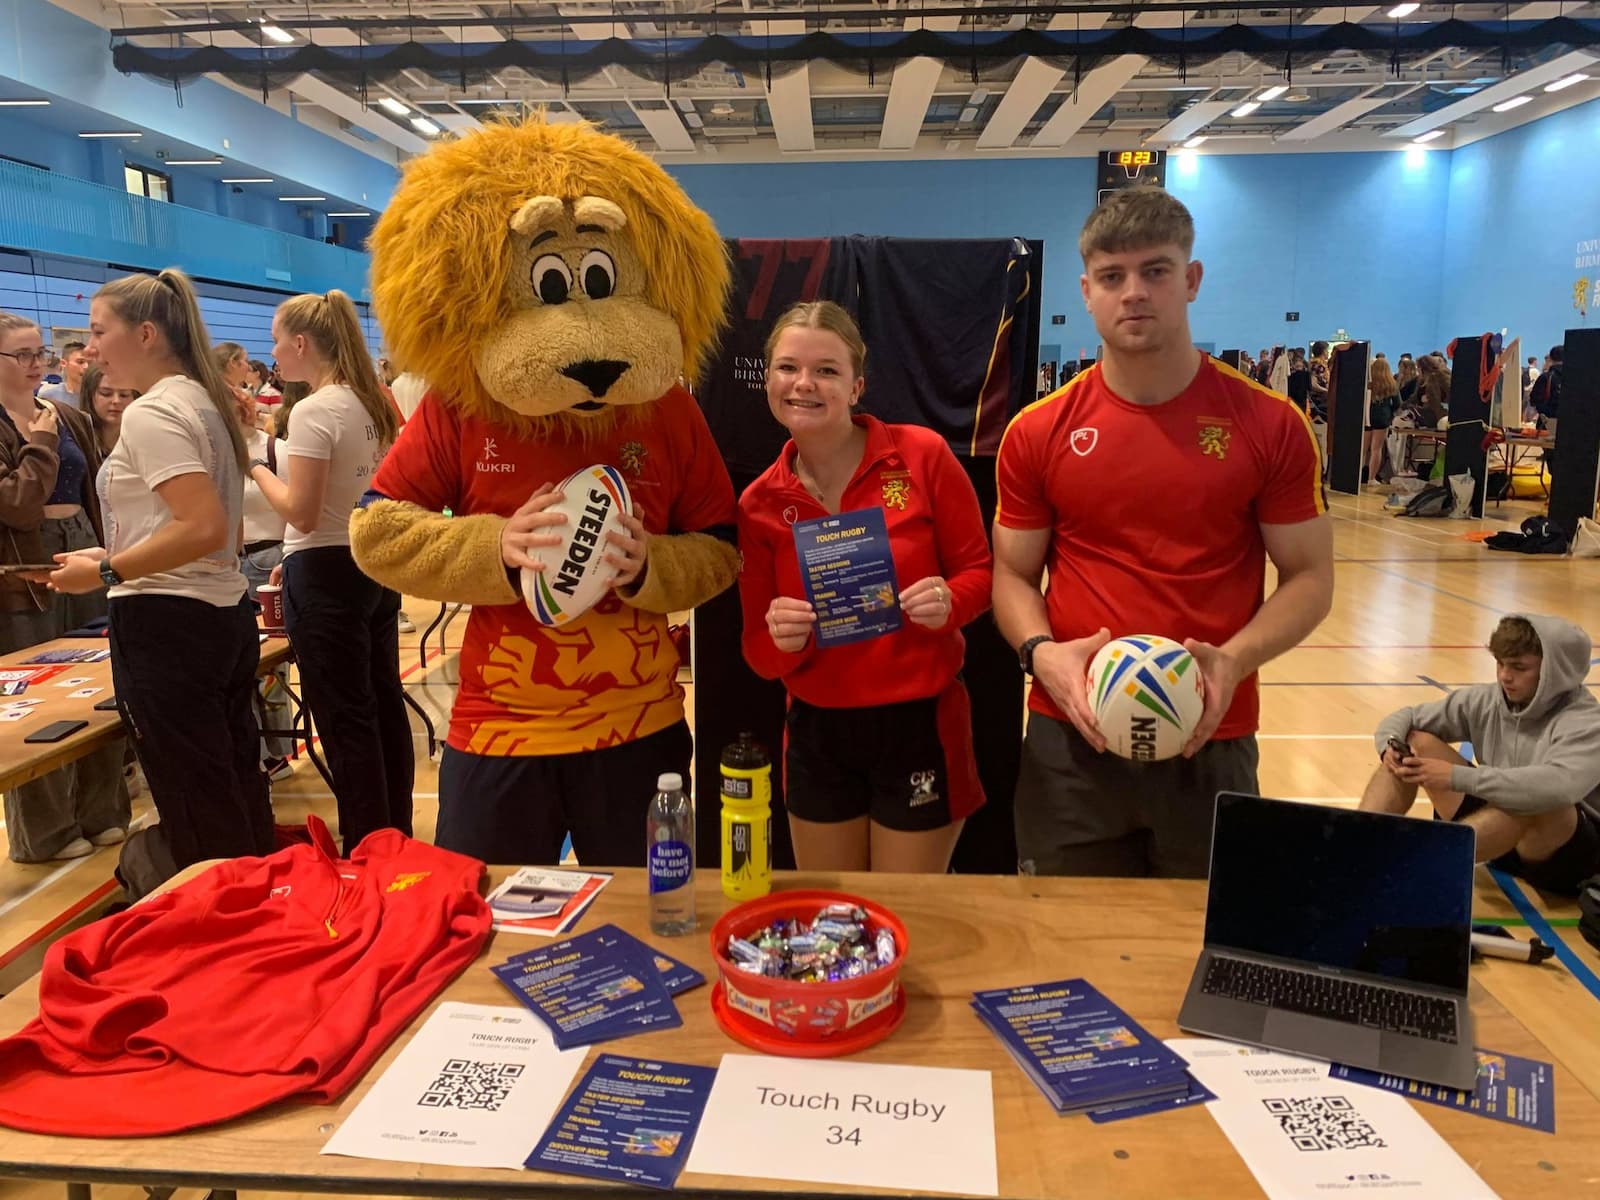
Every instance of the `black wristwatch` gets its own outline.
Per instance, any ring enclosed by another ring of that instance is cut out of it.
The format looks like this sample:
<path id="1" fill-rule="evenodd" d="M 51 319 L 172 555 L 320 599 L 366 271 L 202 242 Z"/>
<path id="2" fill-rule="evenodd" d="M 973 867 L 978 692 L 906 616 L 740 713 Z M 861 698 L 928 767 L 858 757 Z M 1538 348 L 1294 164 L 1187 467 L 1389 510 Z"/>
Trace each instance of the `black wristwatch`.
<path id="1" fill-rule="evenodd" d="M 1038 646 L 1053 640 L 1050 635 L 1036 635 L 1025 640 L 1018 648 L 1018 659 L 1023 671 L 1029 675 L 1033 674 L 1033 662 L 1034 654 Z"/>
<path id="2" fill-rule="evenodd" d="M 109 553 L 100 562 L 99 571 L 100 577 L 108 588 L 120 585 L 126 582 L 113 567 Z"/>

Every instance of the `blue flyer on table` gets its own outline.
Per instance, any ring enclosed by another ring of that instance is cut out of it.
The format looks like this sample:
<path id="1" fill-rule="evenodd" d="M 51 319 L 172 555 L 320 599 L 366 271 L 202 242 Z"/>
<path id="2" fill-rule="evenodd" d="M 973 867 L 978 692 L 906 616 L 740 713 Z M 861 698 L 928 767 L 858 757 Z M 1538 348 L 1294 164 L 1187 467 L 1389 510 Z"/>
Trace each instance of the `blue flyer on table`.
<path id="1" fill-rule="evenodd" d="M 526 1167 L 660 1188 L 671 1188 L 682 1170 L 707 1103 L 716 1073 L 715 1068 L 601 1055 L 568 1098 L 527 1161 Z"/>
<path id="2" fill-rule="evenodd" d="M 1187 1064 L 1085 980 L 1073 979 L 976 993 L 971 1004 L 978 1015 L 1058 1109 L 1073 1110 L 1104 1107 L 1120 1101 L 1153 1100 L 1160 1096 L 1182 1096 L 1188 1089 Z"/>
<path id="3" fill-rule="evenodd" d="M 883 509 L 874 507 L 803 521 L 792 526 L 806 597 L 816 612 L 815 634 L 818 646 L 843 645 L 895 632 L 903 624 L 892 551 Z"/>
<path id="4" fill-rule="evenodd" d="M 607 924 L 590 931 L 603 945 L 615 945 L 627 951 L 651 960 L 668 992 L 674 995 L 705 983 L 705 976 L 690 966 L 667 955 L 655 947 L 644 942 L 613 924 Z M 542 948 L 513 955 L 507 963 L 523 962 L 543 953 Z"/>
<path id="5" fill-rule="evenodd" d="M 1475 1048 L 1478 1069 L 1475 1090 L 1468 1092 L 1340 1064 L 1330 1067 L 1330 1076 L 1396 1092 L 1416 1100 L 1474 1113 L 1480 1116 L 1553 1134 L 1555 1130 L 1552 1064 L 1517 1056 Z"/>
<path id="6" fill-rule="evenodd" d="M 654 1028 L 678 1026 L 683 1023 L 651 957 L 634 938 L 625 942 L 606 933 L 608 926 L 529 952 L 491 968 L 496 977 L 549 1026 L 560 1049 L 600 1042 Z"/>
<path id="7" fill-rule="evenodd" d="M 1087 1114 L 1093 1123 L 1107 1123 L 1207 1102 L 1216 1099 L 1216 1095 L 1196 1080 L 1186 1071 L 1184 1077 L 1188 1088 L 1184 1092 L 1162 1096 L 1152 1100 L 1135 1100 L 1116 1103 L 1100 1109 L 1090 1109 Z"/>

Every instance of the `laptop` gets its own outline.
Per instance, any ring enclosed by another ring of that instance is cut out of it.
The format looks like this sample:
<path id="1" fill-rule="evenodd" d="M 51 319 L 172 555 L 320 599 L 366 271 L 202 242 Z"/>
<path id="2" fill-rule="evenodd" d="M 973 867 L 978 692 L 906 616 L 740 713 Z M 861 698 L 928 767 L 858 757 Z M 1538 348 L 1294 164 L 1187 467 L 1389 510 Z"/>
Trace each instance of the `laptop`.
<path id="1" fill-rule="evenodd" d="M 1467 999 L 1475 837 L 1468 826 L 1225 793 L 1217 795 L 1204 944 L 1177 1022 L 1185 1030 L 1457 1088 L 1473 1089 L 1476 1077 L 1473 1030 Z"/>

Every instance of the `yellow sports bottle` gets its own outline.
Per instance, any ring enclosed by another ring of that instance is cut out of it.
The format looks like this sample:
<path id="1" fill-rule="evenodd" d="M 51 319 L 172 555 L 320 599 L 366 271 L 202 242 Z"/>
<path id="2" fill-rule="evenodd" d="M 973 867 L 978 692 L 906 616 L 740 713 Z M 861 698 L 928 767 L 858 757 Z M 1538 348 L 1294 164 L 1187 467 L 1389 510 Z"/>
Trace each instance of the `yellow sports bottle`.
<path id="1" fill-rule="evenodd" d="M 771 888 L 771 764 L 767 749 L 748 733 L 741 733 L 737 741 L 725 749 L 721 757 L 721 844 L 722 888 L 727 898 L 742 901 L 766 895 Z"/>

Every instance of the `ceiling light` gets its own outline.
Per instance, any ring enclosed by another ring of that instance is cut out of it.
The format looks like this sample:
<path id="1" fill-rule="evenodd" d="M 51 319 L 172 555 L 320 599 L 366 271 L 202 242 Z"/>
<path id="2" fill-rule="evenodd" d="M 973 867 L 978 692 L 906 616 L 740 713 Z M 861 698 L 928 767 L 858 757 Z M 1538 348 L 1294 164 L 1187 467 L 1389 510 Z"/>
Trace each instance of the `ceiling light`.
<path id="1" fill-rule="evenodd" d="M 734 106 L 730 103 L 726 101 L 718 101 L 711 106 L 710 111 L 712 114 L 720 117 L 732 116 L 735 112 Z"/>
<path id="2" fill-rule="evenodd" d="M 1576 73 L 1548 84 L 1543 90 L 1548 93 L 1558 92 L 1590 78 L 1586 73 Z"/>
<path id="3" fill-rule="evenodd" d="M 99 138 L 137 138 L 142 137 L 142 132 L 136 131 L 80 131 L 77 136 L 88 139 Z"/>
<path id="4" fill-rule="evenodd" d="M 410 112 L 409 107 L 395 98 L 388 96 L 384 96 L 378 100 L 379 106 L 396 116 L 407 116 Z"/>
<path id="5" fill-rule="evenodd" d="M 327 197 L 314 195 L 306 195 L 304 196 L 280 196 L 279 200 L 285 202 L 323 202 Z"/>
<path id="6" fill-rule="evenodd" d="M 427 136 L 434 136 L 441 132 L 440 126 L 426 117 L 418 116 L 411 118 L 410 123 L 414 129 Z"/>
<path id="7" fill-rule="evenodd" d="M 1300 88 L 1289 92 L 1284 98 L 1287 102 L 1299 103 L 1308 101 L 1312 98 L 1308 90 Z"/>
<path id="8" fill-rule="evenodd" d="M 240 177 L 238 178 L 224 178 L 220 181 L 225 184 L 266 184 L 276 182 L 272 177 Z"/>
<path id="9" fill-rule="evenodd" d="M 1419 135 L 1413 139 L 1414 144 L 1420 145 L 1431 141 L 1444 135 L 1446 131 L 1443 129 L 1435 129 Z"/>
<path id="10" fill-rule="evenodd" d="M 975 106 L 969 105 L 960 112 L 958 119 L 958 123 L 968 123 L 975 120 L 980 110 Z"/>
<path id="11" fill-rule="evenodd" d="M 1257 99 L 1262 102 L 1269 102 L 1277 99 L 1285 93 L 1288 89 L 1287 85 L 1276 85 L 1266 89 L 1260 93 Z"/>
<path id="12" fill-rule="evenodd" d="M 169 159 L 165 160 L 166 165 L 171 166 L 221 165 L 223 161 L 219 156 L 212 158 L 190 159 Z"/>
<path id="13" fill-rule="evenodd" d="M 0 99 L 0 107 L 36 107 L 49 106 L 52 102 L 47 99 Z"/>
<path id="14" fill-rule="evenodd" d="M 1244 103 L 1233 109 L 1230 115 L 1235 118 L 1242 118 L 1250 115 L 1260 108 L 1260 102 L 1252 100 Z"/>
<path id="15" fill-rule="evenodd" d="M 372 213 L 364 211 L 346 211 L 338 212 L 330 211 L 326 215 L 331 218 L 369 218 Z"/>
<path id="16" fill-rule="evenodd" d="M 1505 113 L 1532 101 L 1532 97 L 1525 94 L 1511 98 L 1493 106 L 1492 111 L 1496 113 Z"/>
<path id="17" fill-rule="evenodd" d="M 1194 149 L 1206 142 L 1208 136 L 1202 134 L 1190 138 L 1182 144 L 1185 149 Z"/>
<path id="18" fill-rule="evenodd" d="M 1390 9 L 1387 14 L 1391 18 L 1398 19 L 1403 18 L 1417 11 L 1420 7 L 1419 3 L 1408 2 L 1399 4 Z"/>
<path id="19" fill-rule="evenodd" d="M 293 35 L 276 25 L 264 23 L 260 26 L 262 34 L 271 40 L 279 44 L 291 44 L 294 40 Z"/>

